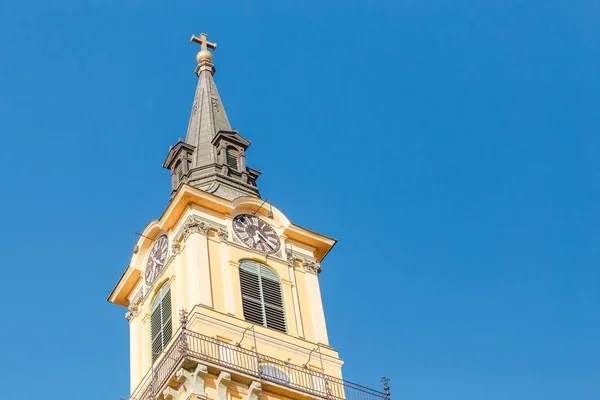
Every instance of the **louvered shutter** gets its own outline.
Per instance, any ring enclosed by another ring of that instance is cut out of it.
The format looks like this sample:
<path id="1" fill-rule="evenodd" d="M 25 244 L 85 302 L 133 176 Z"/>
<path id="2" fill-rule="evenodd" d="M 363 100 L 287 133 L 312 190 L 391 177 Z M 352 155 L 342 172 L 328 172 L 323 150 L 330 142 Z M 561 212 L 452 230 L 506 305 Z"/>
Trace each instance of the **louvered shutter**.
<path id="1" fill-rule="evenodd" d="M 170 287 L 168 291 L 165 295 L 161 303 L 161 311 L 162 315 L 161 317 L 162 323 L 162 349 L 165 348 L 172 335 L 173 330 L 172 323 L 171 295 Z"/>
<path id="2" fill-rule="evenodd" d="M 256 269 L 253 271 L 249 269 L 240 268 L 240 279 L 242 294 L 242 302 L 244 314 L 244 318 L 249 321 L 253 322 L 257 324 L 264 325 L 264 319 L 260 289 L 260 281 Z M 248 267 L 245 264 L 244 267 Z"/>
<path id="3" fill-rule="evenodd" d="M 231 148 L 227 148 L 226 153 L 227 164 L 231 169 L 238 170 L 238 162 L 237 151 L 233 148 L 229 147 Z"/>
<path id="4" fill-rule="evenodd" d="M 273 281 L 267 277 L 261 276 L 262 288 L 265 309 L 266 323 L 267 327 L 279 330 L 285 332 L 286 330 L 282 299 L 281 286 L 278 281 Z"/>
<path id="5" fill-rule="evenodd" d="M 159 291 L 152 304 L 151 309 L 151 342 L 152 360 L 155 360 L 158 356 L 165 348 L 172 335 L 172 331 L 171 294 L 169 284 L 165 284 Z"/>
<path id="6" fill-rule="evenodd" d="M 281 284 L 278 276 L 275 272 L 265 265 L 253 261 L 243 260 L 240 266 L 240 278 L 242 294 L 242 301 L 245 320 L 284 332 L 286 332 L 286 327 Z"/>

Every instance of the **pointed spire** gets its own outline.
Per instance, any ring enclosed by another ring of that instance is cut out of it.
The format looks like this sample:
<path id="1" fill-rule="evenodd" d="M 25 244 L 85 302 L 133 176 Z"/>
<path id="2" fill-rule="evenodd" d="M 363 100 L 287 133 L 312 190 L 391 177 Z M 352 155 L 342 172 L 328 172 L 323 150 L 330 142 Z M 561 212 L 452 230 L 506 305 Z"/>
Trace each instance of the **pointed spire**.
<path id="1" fill-rule="evenodd" d="M 171 148 L 163 166 L 172 171 L 173 195 L 183 182 L 206 191 L 231 200 L 241 196 L 260 196 L 255 181 L 261 173 L 245 166 L 245 151 L 251 143 L 232 129 L 213 78 L 216 71 L 212 61 L 212 55 L 208 48 L 215 50 L 217 45 L 207 40 L 207 35 L 203 33 L 198 37 L 192 35 L 191 42 L 200 44 L 201 48 L 196 57 L 198 64 L 195 70 L 198 81 L 186 136 L 185 142 L 180 142 Z"/>

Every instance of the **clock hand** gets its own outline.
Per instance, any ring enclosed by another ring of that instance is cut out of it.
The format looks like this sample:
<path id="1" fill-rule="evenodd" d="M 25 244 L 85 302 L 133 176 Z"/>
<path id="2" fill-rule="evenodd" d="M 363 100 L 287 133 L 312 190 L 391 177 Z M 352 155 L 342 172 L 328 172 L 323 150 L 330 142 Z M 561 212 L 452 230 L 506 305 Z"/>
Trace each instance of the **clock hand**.
<path id="1" fill-rule="evenodd" d="M 261 233 L 257 231 L 257 234 L 261 237 L 263 241 L 267 243 L 271 249 L 275 250 L 273 246 L 262 233 Z"/>

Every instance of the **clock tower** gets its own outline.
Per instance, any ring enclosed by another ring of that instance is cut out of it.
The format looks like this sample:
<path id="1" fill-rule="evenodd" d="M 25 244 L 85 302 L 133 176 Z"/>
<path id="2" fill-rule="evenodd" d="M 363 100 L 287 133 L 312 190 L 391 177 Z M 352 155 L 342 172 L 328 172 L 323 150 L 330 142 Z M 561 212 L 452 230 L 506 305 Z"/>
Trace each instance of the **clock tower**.
<path id="1" fill-rule="evenodd" d="M 236 400 L 278 399 L 389 400 L 389 389 L 384 378 L 384 391 L 373 390 L 344 380 L 342 376 L 342 361 L 329 340 L 318 277 L 322 270 L 321 263 L 336 241 L 292 222 L 275 206 L 261 199 L 257 184 L 260 172 L 247 166 L 245 152 L 251 143 L 231 127 L 213 78 L 215 72 L 211 51 L 217 48 L 203 33 L 190 40 L 200 45 L 195 72 L 198 80 L 186 137 L 170 148 L 163 166 L 171 171 L 171 200 L 158 220 L 150 221 L 140 236 L 129 263 L 107 301 L 128 308 L 125 315 L 130 327 L 130 400 L 192 400 L 197 399 Z"/>

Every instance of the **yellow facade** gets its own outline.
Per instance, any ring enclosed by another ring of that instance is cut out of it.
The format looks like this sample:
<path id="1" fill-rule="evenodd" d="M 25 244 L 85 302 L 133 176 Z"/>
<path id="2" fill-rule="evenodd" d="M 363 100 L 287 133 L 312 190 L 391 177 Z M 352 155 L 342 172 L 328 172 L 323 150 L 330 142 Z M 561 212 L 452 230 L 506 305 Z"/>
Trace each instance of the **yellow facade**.
<path id="1" fill-rule="evenodd" d="M 240 347 L 297 365 L 308 363 L 307 367 L 319 372 L 323 367 L 325 374 L 340 378 L 342 362 L 334 349 L 329 346 L 317 275 L 318 264 L 335 243 L 334 239 L 323 236 L 291 223 L 278 209 L 255 197 L 244 197 L 228 201 L 184 184 L 179 190 L 160 219 L 149 224 L 142 233 L 128 267 L 110 296 L 109 301 L 129 308 L 128 317 L 130 323 L 131 393 L 139 392 L 152 369 L 150 338 L 150 307 L 154 297 L 163 284 L 167 283 L 171 286 L 172 315 L 176 317 L 181 309 L 188 311 L 187 329 L 226 343 L 236 344 L 241 340 Z M 257 325 L 242 338 L 245 329 L 253 325 L 244 319 L 240 286 L 239 269 L 240 261 L 247 259 L 258 261 L 271 267 L 281 279 L 287 334 Z M 274 227 L 282 242 L 280 251 L 270 256 L 247 247 L 233 235 L 231 226 L 234 216 L 243 213 L 254 213 Z M 151 287 L 146 288 L 143 277 L 149 250 L 155 237 L 167 233 L 171 246 L 164 269 Z M 205 223 L 206 233 L 185 233 L 191 223 Z M 173 332 L 181 332 L 179 318 L 173 318 Z M 268 210 L 273 210 L 273 218 L 266 218 Z M 238 385 L 236 390 L 243 395 L 244 389 Z M 311 269 L 306 268 L 306 263 L 312 263 Z M 318 347 L 318 356 L 313 350 Z"/>
<path id="2" fill-rule="evenodd" d="M 171 201 L 159 220 L 151 221 L 140 235 L 129 264 L 107 300 L 127 308 L 126 317 L 130 325 L 130 400 L 192 400 L 197 398 L 221 400 L 295 399 L 368 400 L 389 400 L 389 395 L 342 380 L 342 361 L 329 342 L 318 277 L 321 262 L 335 244 L 335 240 L 292 223 L 281 211 L 261 199 L 256 182 L 261 172 L 246 166 L 245 151 L 251 143 L 231 127 L 213 80 L 215 70 L 209 49 L 217 48 L 202 34 L 191 41 L 201 45 L 196 72 L 198 82 L 186 139 L 171 147 L 163 167 L 171 171 L 172 184 Z"/>

